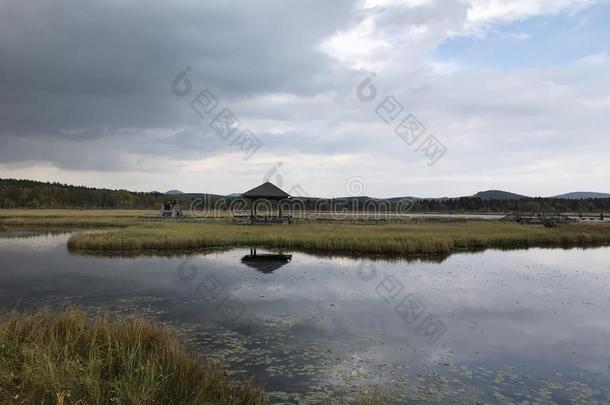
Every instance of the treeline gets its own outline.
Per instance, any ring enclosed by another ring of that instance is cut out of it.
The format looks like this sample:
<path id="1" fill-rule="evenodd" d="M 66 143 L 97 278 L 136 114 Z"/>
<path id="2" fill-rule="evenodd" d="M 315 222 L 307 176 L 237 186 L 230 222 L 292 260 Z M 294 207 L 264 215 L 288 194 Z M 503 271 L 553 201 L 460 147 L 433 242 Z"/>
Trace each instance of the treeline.
<path id="1" fill-rule="evenodd" d="M 333 211 L 338 213 L 349 211 L 387 213 L 431 212 L 454 213 L 466 213 L 470 212 L 485 213 L 508 213 L 516 211 L 538 213 L 593 213 L 610 212 L 610 198 L 598 199 L 572 200 L 552 198 L 525 198 L 518 200 L 485 199 L 478 197 L 468 197 L 433 199 L 394 198 L 388 199 L 377 199 L 365 197 L 352 197 L 329 199 L 325 199 L 306 197 L 301 198 L 295 197 L 291 200 L 281 202 L 284 210 L 319 212 Z M 192 208 L 198 210 L 228 210 L 232 211 L 249 210 L 252 203 L 238 197 L 211 195 L 190 195 L 193 199 Z M 259 201 L 259 210 L 268 205 L 273 209 L 277 209 L 277 202 L 269 202 L 269 204 Z"/>
<path id="2" fill-rule="evenodd" d="M 447 212 L 516 212 L 514 211 L 539 213 L 544 212 L 566 213 L 567 212 L 598 213 L 604 211 L 610 211 L 610 198 L 577 200 L 549 198 L 526 198 L 515 200 L 483 199 L 479 197 L 459 197 L 461 198 L 417 200 L 412 210 L 420 212 L 434 212 L 438 211 Z"/>
<path id="3" fill-rule="evenodd" d="M 345 207 L 354 211 L 374 211 L 382 213 L 388 210 L 392 212 L 428 212 L 461 213 L 473 212 L 482 213 L 507 213 L 516 211 L 538 213 L 568 213 L 593 213 L 610 212 L 610 198 L 596 199 L 574 200 L 550 198 L 525 198 L 517 200 L 483 199 L 479 197 L 468 197 L 433 199 L 421 199 L 395 198 L 383 200 L 361 198 L 354 198 L 327 200 L 313 199 L 305 199 L 304 206 L 307 211 L 314 210 L 324 211 L 329 210 L 340 211 Z"/>
<path id="4" fill-rule="evenodd" d="M 216 209 L 220 210 L 249 209 L 250 204 L 237 197 L 226 197 L 208 194 L 199 194 L 167 195 L 157 192 L 137 192 L 92 188 L 56 183 L 48 183 L 28 180 L 0 179 L 0 208 L 70 208 L 93 209 L 158 209 L 165 200 L 174 200 L 185 209 L 192 208 L 196 210 Z M 479 197 L 467 197 L 436 199 L 407 199 L 395 198 L 382 200 L 363 197 L 351 197 L 343 199 L 294 198 L 288 205 L 309 211 L 337 211 L 416 212 L 446 212 L 450 213 L 479 212 L 484 213 L 521 211 L 522 212 L 574 212 L 593 213 L 610 212 L 610 198 L 577 200 L 549 198 L 525 198 L 517 200 L 483 199 Z"/>
<path id="5" fill-rule="evenodd" d="M 70 208 L 93 209 L 159 209 L 161 204 L 169 197 L 161 193 L 155 192 L 148 193 L 144 192 L 134 192 L 123 190 L 115 190 L 92 188 L 56 183 L 41 182 L 28 180 L 0 179 L 0 208 Z M 178 198 L 183 205 L 185 200 Z"/>

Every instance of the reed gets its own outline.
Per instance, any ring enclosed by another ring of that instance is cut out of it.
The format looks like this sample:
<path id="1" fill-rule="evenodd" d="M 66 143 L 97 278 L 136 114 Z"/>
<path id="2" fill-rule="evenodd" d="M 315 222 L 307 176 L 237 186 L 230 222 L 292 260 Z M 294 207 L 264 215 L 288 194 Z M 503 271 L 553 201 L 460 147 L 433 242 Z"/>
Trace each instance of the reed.
<path id="1" fill-rule="evenodd" d="M 76 309 L 57 313 L 45 311 L 29 314 L 10 313 L 0 319 L 0 403 L 7 404 L 160 404 L 164 403 L 189 404 L 263 404 L 264 398 L 262 390 L 250 382 L 230 380 L 220 367 L 184 349 L 173 334 L 143 319 L 112 321 L 106 316 L 90 318 Z"/>
<path id="2" fill-rule="evenodd" d="M 39 209 L 35 210 L 17 209 L 0 209 L 0 226 L 10 227 L 31 228 L 89 228 L 112 227 L 119 227 L 138 224 L 143 222 L 146 217 L 158 215 L 158 211 L 136 210 L 89 210 L 67 209 Z"/>
<path id="3" fill-rule="evenodd" d="M 44 311 L 28 314 L 13 312 L 0 317 L 0 404 L 54 404 L 59 405 L 82 404 L 192 404 L 232 404 L 257 405 L 266 403 L 262 388 L 249 381 L 230 380 L 222 368 L 200 356 L 184 349 L 172 333 L 144 319 L 112 320 L 107 316 L 89 317 L 81 311 L 75 309 L 58 312 Z M 380 390 L 372 393 L 359 395 L 354 399 L 338 399 L 331 402 L 337 405 L 374 405 L 386 403 Z"/>
<path id="4" fill-rule="evenodd" d="M 125 210 L 103 209 L 0 209 L 0 219 L 5 218 L 78 218 L 85 217 L 89 218 L 94 217 L 114 218 L 121 217 L 133 217 L 152 216 L 160 214 L 158 210 Z"/>
<path id="5" fill-rule="evenodd" d="M 447 254 L 455 251 L 491 248 L 510 248 L 542 246 L 590 246 L 610 244 L 610 226 L 603 224 L 570 224 L 549 228 L 496 222 L 472 221 L 461 223 L 426 223 L 371 225 L 331 224 L 257 225 L 252 226 L 221 223 L 151 223 L 94 233 L 80 232 L 69 238 L 68 247 L 72 250 L 107 250 L 140 252 L 152 250 L 200 249 L 205 248 L 253 246 L 311 251 L 371 255 Z"/>

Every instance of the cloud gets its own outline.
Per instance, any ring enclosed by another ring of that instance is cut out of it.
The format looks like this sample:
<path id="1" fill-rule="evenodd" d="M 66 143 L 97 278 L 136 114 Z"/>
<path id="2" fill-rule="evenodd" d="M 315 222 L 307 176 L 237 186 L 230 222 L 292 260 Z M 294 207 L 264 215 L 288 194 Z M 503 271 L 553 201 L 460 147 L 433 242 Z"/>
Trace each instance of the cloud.
<path id="1" fill-rule="evenodd" d="M 366 178 L 370 195 L 463 195 L 494 186 L 534 195 L 544 187 L 548 195 L 583 188 L 599 189 L 609 166 L 601 151 L 607 150 L 607 113 L 610 58 L 605 54 L 597 54 L 562 65 L 537 68 L 503 69 L 439 59 L 433 50 L 455 36 L 503 35 L 520 40 L 535 41 L 526 31 L 507 32 L 501 24 L 535 16 L 570 13 L 598 2 L 588 1 L 492 1 L 384 0 L 320 2 L 272 1 L 238 3 L 182 1 L 172 4 L 67 1 L 58 5 L 36 0 L 29 2 L 8 1 L 0 4 L 0 112 L 0 176 L 31 176 L 51 180 L 74 179 L 77 183 L 163 190 L 175 188 L 230 193 L 255 184 L 280 160 L 286 184 L 300 184 L 316 195 L 341 194 L 346 180 L 355 175 Z M 414 114 L 448 147 L 448 153 L 435 167 L 429 167 L 424 155 L 402 141 L 375 112 L 376 105 L 391 94 L 410 113 Z M 203 120 L 188 106 L 193 97 L 206 87 L 264 144 L 250 160 L 244 160 L 238 149 L 214 134 L 208 120 Z M 373 103 L 362 103 L 355 95 L 356 86 L 373 71 L 378 97 Z M 192 92 L 181 98 L 171 93 L 171 81 L 188 66 Z M 563 185 L 555 184 L 558 170 L 570 180 Z"/>
<path id="2" fill-rule="evenodd" d="M 261 3 L 242 2 L 237 6 L 219 2 L 182 1 L 155 5 L 144 2 L 94 2 L 64 1 L 61 5 L 35 0 L 30 2 L 7 1 L 0 4 L 0 57 L 3 61 L 0 85 L 3 91 L 0 113 L 0 131 L 24 134 L 44 132 L 56 135 L 63 129 L 113 127 L 167 128 L 193 121 L 190 114 L 170 92 L 169 83 L 186 65 L 193 68 L 193 82 L 201 86 L 211 86 L 226 99 L 264 92 L 313 93 L 327 80 L 327 58 L 315 49 L 315 45 L 342 25 L 353 4 L 349 1 L 319 2 L 306 5 L 297 1 L 265 1 Z"/>
<path id="3" fill-rule="evenodd" d="M 468 20 L 471 27 L 482 24 L 487 24 L 499 22 L 508 22 L 523 19 L 534 16 L 548 15 L 552 15 L 564 12 L 572 12 L 592 5 L 604 1 L 596 0 L 470 0 L 470 7 L 468 11 Z"/>

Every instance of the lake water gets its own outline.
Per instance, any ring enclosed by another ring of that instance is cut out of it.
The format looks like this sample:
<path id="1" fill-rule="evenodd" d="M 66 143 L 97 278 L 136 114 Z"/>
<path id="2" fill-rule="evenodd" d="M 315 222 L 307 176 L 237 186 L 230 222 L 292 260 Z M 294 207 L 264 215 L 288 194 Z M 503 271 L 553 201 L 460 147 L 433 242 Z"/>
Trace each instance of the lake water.
<path id="1" fill-rule="evenodd" d="M 235 375 L 252 376 L 266 388 L 271 403 L 324 403 L 329 396 L 346 397 L 379 387 L 396 403 L 413 401 L 445 403 L 450 400 L 493 403 L 610 403 L 610 248 L 580 249 L 538 249 L 457 254 L 434 261 L 411 260 L 385 261 L 320 257 L 294 252 L 292 262 L 284 265 L 251 267 L 240 262 L 247 249 L 219 251 L 171 257 L 104 257 L 69 254 L 66 247 L 68 233 L 4 232 L 0 234 L 0 309 L 28 309 L 46 306 L 77 305 L 89 311 L 104 310 L 121 314 L 142 314 L 174 328 L 194 349 L 220 361 Z"/>

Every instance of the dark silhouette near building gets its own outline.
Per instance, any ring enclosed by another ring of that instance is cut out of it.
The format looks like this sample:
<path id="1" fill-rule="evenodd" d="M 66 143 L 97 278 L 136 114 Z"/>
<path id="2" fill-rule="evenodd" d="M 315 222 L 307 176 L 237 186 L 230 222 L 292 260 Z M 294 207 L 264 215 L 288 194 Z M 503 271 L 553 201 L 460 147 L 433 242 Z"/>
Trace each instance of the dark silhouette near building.
<path id="1" fill-rule="evenodd" d="M 268 253 L 258 254 L 256 248 L 250 248 L 250 254 L 242 257 L 241 261 L 247 266 L 255 269 L 260 272 L 268 274 L 289 263 L 293 259 L 291 254 L 276 253 L 278 254 Z"/>

